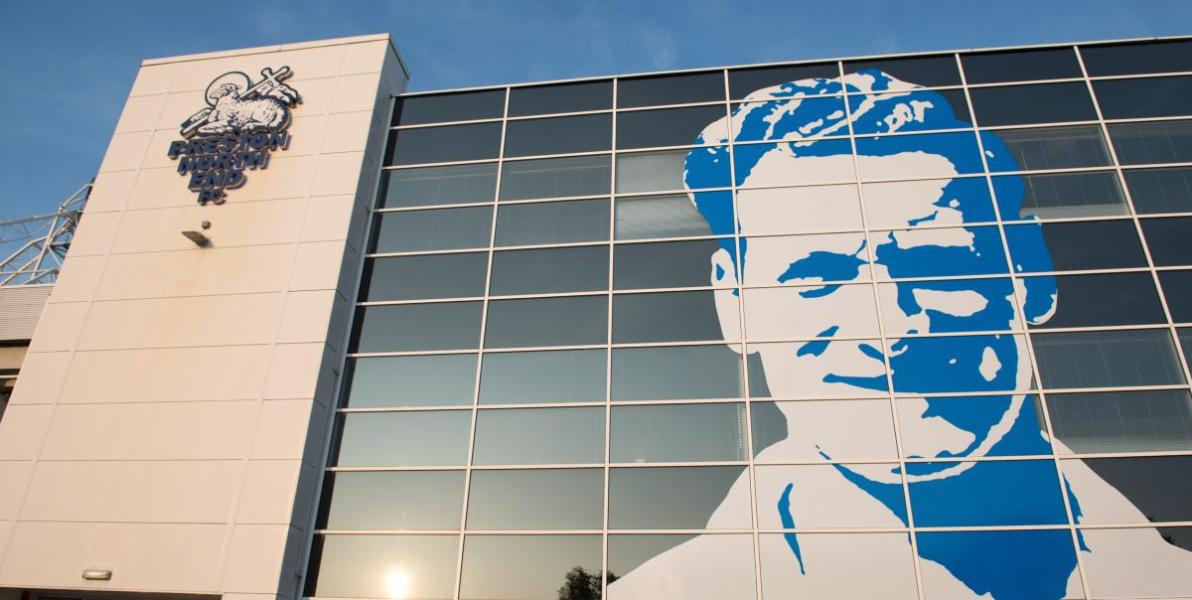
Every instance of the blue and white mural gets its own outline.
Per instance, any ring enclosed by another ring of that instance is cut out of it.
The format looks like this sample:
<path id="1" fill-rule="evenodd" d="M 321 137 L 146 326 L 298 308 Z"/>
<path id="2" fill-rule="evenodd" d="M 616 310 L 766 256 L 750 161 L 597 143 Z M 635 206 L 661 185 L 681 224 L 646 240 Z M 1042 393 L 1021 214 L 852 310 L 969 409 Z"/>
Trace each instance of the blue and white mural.
<path id="1" fill-rule="evenodd" d="M 916 277 L 1009 273 L 998 227 L 969 225 L 997 219 L 985 178 L 954 178 L 969 173 L 1018 170 L 997 134 L 982 131 L 978 140 L 943 95 L 871 70 L 836 79 L 802 80 L 755 91 L 726 118 L 708 125 L 698 143 L 775 142 L 734 146 L 736 184 L 744 187 L 736 216 L 720 192 L 688 192 L 716 234 L 733 235 L 739 226 L 740 246 L 728 238 L 711 259 L 724 338 L 742 339 L 738 300 L 743 299 L 745 328 L 805 342 L 751 343 L 775 399 L 884 398 L 891 384 L 896 392 L 904 450 L 908 457 L 953 459 L 906 464 L 837 464 L 837 456 L 857 461 L 889 425 L 860 419 L 807 420 L 805 402 L 780 403 L 788 435 L 760 452 L 757 461 L 801 464 L 757 468 L 757 527 L 769 529 L 836 527 L 905 528 L 912 520 L 919 527 L 1052 526 L 1030 531 L 996 530 L 937 533 L 812 533 L 762 534 L 759 555 L 764 597 L 917 598 L 912 552 L 917 551 L 923 584 L 930 598 L 1083 598 L 1078 559 L 1114 577 L 1098 583 L 1097 596 L 1166 596 L 1180 593 L 1180 574 L 1192 573 L 1192 554 L 1163 540 L 1154 529 L 1072 532 L 1067 519 L 1146 523 L 1146 519 L 1123 495 L 1079 462 L 1060 476 L 1032 394 L 1027 342 L 1021 334 L 992 334 L 1048 321 L 1059 303 L 1054 277 L 904 281 Z M 736 535 L 701 534 L 654 557 L 609 585 L 612 600 L 679 598 L 727 599 L 754 593 L 754 557 Z M 727 147 L 695 148 L 686 159 L 685 181 L 691 191 L 723 173 L 731 157 Z M 731 487 L 708 526 L 739 521 L 739 507 L 750 503 L 748 472 Z M 1039 226 L 1019 239 L 1015 250 L 1038 266 L 1051 263 Z M 1025 190 L 1010 177 L 996 199 L 996 212 L 1017 218 Z M 824 183 L 855 181 L 858 171 L 868 179 L 915 179 L 865 187 L 864 214 L 852 188 L 814 187 Z M 870 232 L 780 236 L 775 231 L 829 231 L 866 218 Z M 1040 456 L 1039 460 L 963 461 L 959 458 Z M 829 137 L 849 134 L 850 123 L 857 137 L 855 161 L 850 140 Z M 949 134 L 913 134 L 940 129 L 968 130 Z M 971 335 L 920 338 L 921 334 L 966 333 Z M 874 283 L 876 287 L 881 324 L 874 315 Z M 739 284 L 776 287 L 735 291 Z M 835 95 L 849 92 L 847 111 Z M 913 515 L 908 513 L 904 487 L 912 500 Z M 879 331 L 892 343 L 882 349 Z"/>

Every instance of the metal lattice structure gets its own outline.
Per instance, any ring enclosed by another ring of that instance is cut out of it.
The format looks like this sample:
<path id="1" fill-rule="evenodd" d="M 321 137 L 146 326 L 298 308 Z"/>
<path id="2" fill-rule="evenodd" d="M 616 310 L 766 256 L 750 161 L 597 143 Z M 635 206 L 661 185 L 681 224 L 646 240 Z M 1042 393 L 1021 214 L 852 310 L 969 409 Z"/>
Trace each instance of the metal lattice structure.
<path id="1" fill-rule="evenodd" d="M 11 286 L 55 283 L 58 275 L 93 184 L 87 183 L 60 204 L 56 212 L 0 221 L 0 270 L 0 286 Z"/>

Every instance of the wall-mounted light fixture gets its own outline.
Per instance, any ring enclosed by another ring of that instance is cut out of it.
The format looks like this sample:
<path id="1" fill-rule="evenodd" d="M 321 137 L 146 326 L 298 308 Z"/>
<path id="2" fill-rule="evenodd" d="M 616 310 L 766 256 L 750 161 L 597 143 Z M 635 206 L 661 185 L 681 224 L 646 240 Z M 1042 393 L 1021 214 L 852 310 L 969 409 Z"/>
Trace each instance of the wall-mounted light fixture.
<path id="1" fill-rule="evenodd" d="M 200 248 L 210 246 L 210 238 L 200 231 L 190 230 L 185 230 L 180 233 Z M 201 230 L 208 230 L 211 226 L 210 221 L 204 220 L 201 224 Z"/>
<path id="2" fill-rule="evenodd" d="M 112 577 L 112 570 L 90 569 L 85 569 L 82 573 L 82 577 L 84 580 L 95 581 L 109 581 Z"/>

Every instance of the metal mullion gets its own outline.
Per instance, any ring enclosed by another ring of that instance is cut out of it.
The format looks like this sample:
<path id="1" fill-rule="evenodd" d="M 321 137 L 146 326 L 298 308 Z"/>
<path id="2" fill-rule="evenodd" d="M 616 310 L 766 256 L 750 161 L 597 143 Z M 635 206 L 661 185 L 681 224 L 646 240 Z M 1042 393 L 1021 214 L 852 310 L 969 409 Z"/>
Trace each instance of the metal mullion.
<path id="1" fill-rule="evenodd" d="M 1192 71 L 1183 71 L 1161 72 L 1134 74 L 1112 75 L 1088 76 L 1084 68 L 1082 54 L 1077 61 L 1081 66 L 1086 78 L 1090 81 L 1137 79 L 1171 77 L 1188 76 L 1192 76 Z"/>
<path id="2" fill-rule="evenodd" d="M 381 171 L 396 171 L 430 167 L 463 166 L 470 165 L 495 163 L 499 160 L 495 158 L 483 158 L 479 159 L 473 159 L 424 163 L 383 165 Z"/>
<path id="3" fill-rule="evenodd" d="M 460 208 L 476 208 L 490 206 L 492 202 L 469 202 L 465 203 L 441 204 L 401 207 L 397 207 L 377 208 L 374 212 L 378 214 L 382 214 L 408 212 L 414 212 L 430 210 L 436 210 Z"/>
<path id="4" fill-rule="evenodd" d="M 500 160 L 503 165 L 507 163 L 530 162 L 540 160 L 544 160 L 562 158 L 577 158 L 609 155 L 612 150 L 599 150 L 546 154 L 507 156 L 503 155 L 503 145 Z"/>
<path id="5" fill-rule="evenodd" d="M 610 491 L 612 383 L 613 287 L 615 263 L 614 264 L 617 203 L 616 197 L 612 195 L 609 199 L 608 258 L 608 287 L 606 313 L 606 360 L 604 430 L 602 527 L 601 536 L 601 598 L 607 598 L 608 578 L 608 543 Z M 612 113 L 611 147 L 613 154 L 610 160 L 610 195 L 616 192 L 617 138 L 618 109 L 617 105 L 618 79 L 612 79 Z"/>
<path id="6" fill-rule="evenodd" d="M 1102 119 L 1102 122 L 1111 125 L 1119 124 L 1138 123 L 1170 122 L 1175 121 L 1187 121 L 1192 120 L 1192 113 L 1172 116 L 1140 117 L 1131 117 L 1111 119 Z"/>
<path id="7" fill-rule="evenodd" d="M 1082 77 L 1076 76 L 1074 77 L 1025 80 L 1016 80 L 995 82 L 979 83 L 967 83 L 966 86 L 970 89 L 977 89 L 995 87 L 1008 87 L 1030 85 L 1041 85 L 1059 83 L 1078 83 L 1084 81 Z"/>
<path id="8" fill-rule="evenodd" d="M 453 121 L 439 121 L 427 123 L 421 123 L 401 125 L 391 125 L 386 128 L 391 131 L 398 131 L 414 129 L 422 129 L 453 126 L 458 125 L 483 124 L 486 123 L 499 123 L 502 119 L 499 117 L 488 118 L 472 119 Z"/>
<path id="9" fill-rule="evenodd" d="M 1081 545 L 1069 494 L 1069 487 L 1058 458 L 1055 448 L 1058 441 L 1054 433 L 1045 395 L 1042 389 L 1043 385 L 1025 311 L 1025 286 L 1022 299 L 1018 292 L 1020 278 L 1015 276 L 1012 302 L 1022 329 L 1026 355 L 1036 389 L 1033 395 L 1038 403 L 1038 409 L 1042 413 L 1050 454 L 1042 457 L 1052 461 L 1057 476 L 1056 484 L 1062 498 L 1066 518 L 1077 562 L 1077 569 L 1084 597 L 1089 599 L 1090 593 L 1086 571 L 1081 554 Z M 992 206 L 998 222 L 998 229 L 1007 265 L 1014 265 L 1005 231 L 1005 226 L 993 184 L 978 118 L 975 112 L 970 90 L 966 88 L 964 92 L 972 120 L 974 134 L 977 139 L 978 148 L 989 191 L 994 200 Z M 1028 411 L 1027 400 L 1033 394 L 1023 393 L 1021 411 Z M 956 59 L 963 83 L 965 76 L 958 53 Z"/>
<path id="10" fill-rule="evenodd" d="M 500 205 L 505 206 L 529 204 L 538 204 L 575 201 L 588 200 L 600 200 L 609 199 L 611 194 L 604 194 L 569 196 L 562 196 L 516 199 L 504 199 L 497 201 Z"/>
<path id="11" fill-rule="evenodd" d="M 618 198 L 629 198 L 659 196 L 672 196 L 687 195 L 688 193 L 699 192 L 730 191 L 734 188 L 731 186 L 723 186 L 721 187 L 715 187 L 701 188 L 697 190 L 689 190 L 681 188 L 643 191 L 635 192 L 619 192 L 614 189 L 614 195 Z"/>
<path id="12" fill-rule="evenodd" d="M 846 96 L 845 113 L 851 149 L 851 161 L 857 194 L 866 253 L 870 284 L 873 297 L 885 376 L 892 428 L 897 454 L 904 505 L 906 509 L 906 525 L 910 532 L 908 536 L 911 547 L 917 598 L 923 600 L 925 595 L 913 509 L 910 498 L 905 455 L 893 381 L 893 372 L 889 355 L 889 343 L 882 312 L 875 266 L 873 247 L 870 236 L 871 231 L 868 223 L 863 180 L 861 175 L 859 157 L 851 107 Z M 844 62 L 839 61 L 841 84 L 845 82 Z"/>
<path id="13" fill-rule="evenodd" d="M 478 416 L 479 397 L 482 373 L 484 366 L 483 356 L 486 342 L 486 331 L 489 303 L 489 290 L 491 285 L 492 269 L 500 192 L 503 170 L 504 154 L 510 91 L 508 85 L 504 89 L 504 101 L 498 157 L 498 163 L 493 200 L 488 251 L 488 261 L 486 270 L 480 327 L 477 346 L 477 365 L 473 389 L 470 428 L 468 440 L 460 521 L 459 526 L 460 533 L 457 557 L 457 566 L 453 599 L 458 600 L 461 592 L 464 554 L 467 537 L 467 517 L 470 499 L 470 486 L 473 467 Z"/>
<path id="14" fill-rule="evenodd" d="M 1050 121 L 1034 123 L 1025 123 L 993 125 L 981 126 L 977 127 L 977 131 L 991 131 L 1012 130 L 1035 129 L 1044 129 L 1059 128 L 1073 126 L 1078 126 L 1099 125 L 1098 119 L 1086 119 L 1077 121 Z"/>
<path id="15" fill-rule="evenodd" d="M 654 110 L 695 107 L 713 107 L 724 103 L 724 100 L 711 100 L 709 101 L 702 101 L 670 104 L 627 107 L 619 107 L 614 110 L 617 112 L 640 112 Z M 709 74 L 717 70 L 723 71 L 723 68 L 714 68 L 710 69 L 704 68 Z M 618 77 L 618 80 L 623 79 L 628 77 Z"/>

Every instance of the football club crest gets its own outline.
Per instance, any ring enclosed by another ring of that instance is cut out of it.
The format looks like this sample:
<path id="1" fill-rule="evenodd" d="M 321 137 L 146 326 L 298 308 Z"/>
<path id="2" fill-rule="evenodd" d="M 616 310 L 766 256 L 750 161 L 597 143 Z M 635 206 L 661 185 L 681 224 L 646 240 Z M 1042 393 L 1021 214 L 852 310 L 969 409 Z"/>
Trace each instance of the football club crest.
<path id="1" fill-rule="evenodd" d="M 180 126 L 181 140 L 172 141 L 168 151 L 168 157 L 178 161 L 178 174 L 189 177 L 188 189 L 197 193 L 199 204 L 223 204 L 226 200 L 226 191 L 242 187 L 247 179 L 246 171 L 266 169 L 273 151 L 288 148 L 291 135 L 285 131 L 291 122 L 291 108 L 301 102 L 300 93 L 282 81 L 293 74 L 288 65 L 275 70 L 268 68 L 260 70 L 261 78 L 254 83 L 246 73 L 235 71 L 226 73 L 214 79 L 206 88 L 204 96 L 207 106 L 187 118 Z"/>

